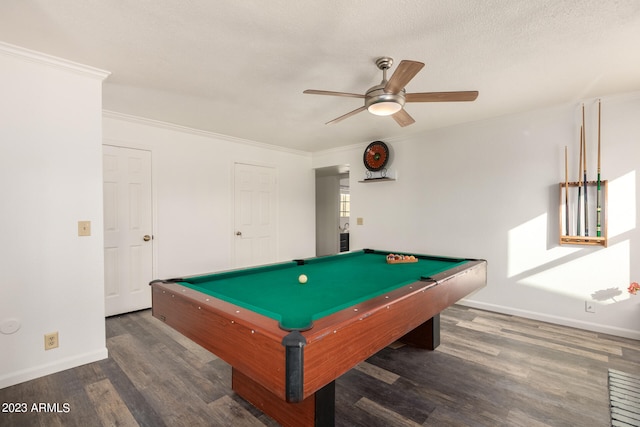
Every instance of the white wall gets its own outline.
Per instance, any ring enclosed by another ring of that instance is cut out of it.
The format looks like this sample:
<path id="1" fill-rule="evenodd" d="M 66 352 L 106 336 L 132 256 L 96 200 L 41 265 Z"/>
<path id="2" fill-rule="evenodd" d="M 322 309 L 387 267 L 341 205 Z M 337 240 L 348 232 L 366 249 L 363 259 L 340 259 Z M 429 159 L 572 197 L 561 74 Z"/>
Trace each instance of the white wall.
<path id="1" fill-rule="evenodd" d="M 0 388 L 40 376 L 107 357 L 105 342 L 103 264 L 101 128 L 101 83 L 107 73 L 0 43 L 0 282 L 0 322 L 13 319 L 22 325 L 12 334 L 0 334 Z M 44 351 L 44 334 L 59 331 L 60 348 Z M 91 237 L 78 237 L 78 220 L 91 220 L 92 233 Z"/>
<path id="2" fill-rule="evenodd" d="M 366 172 L 360 160 L 366 144 L 315 154 L 313 164 L 315 168 L 351 163 L 351 247 L 482 258 L 488 259 L 488 286 L 464 301 L 471 306 L 639 339 L 638 314 L 640 310 L 640 296 L 628 296 L 626 289 L 631 281 L 640 281 L 640 232 L 638 225 L 640 188 L 640 94 L 635 93 L 602 98 L 602 178 L 609 180 L 609 247 L 562 246 L 558 245 L 558 183 L 564 181 L 564 146 L 569 146 L 570 180 L 577 180 L 580 115 L 579 103 L 434 131 L 387 143 L 392 146 L 393 154 L 389 167 L 396 171 L 397 181 L 361 184 Z M 596 100 L 586 100 L 589 180 L 595 180 L 597 107 Z M 595 302 L 596 313 L 585 313 L 585 301 Z M 356 225 L 356 217 L 364 218 L 364 226 Z"/>
<path id="3" fill-rule="evenodd" d="M 278 261 L 315 256 L 314 172 L 311 168 L 311 155 L 252 142 L 107 112 L 104 118 L 104 143 L 151 150 L 154 200 L 154 246 L 155 260 L 154 273 L 157 279 L 210 272 L 234 267 L 233 252 L 234 236 L 233 219 L 233 163 L 246 163 L 272 167 L 277 170 L 277 215 Z"/>

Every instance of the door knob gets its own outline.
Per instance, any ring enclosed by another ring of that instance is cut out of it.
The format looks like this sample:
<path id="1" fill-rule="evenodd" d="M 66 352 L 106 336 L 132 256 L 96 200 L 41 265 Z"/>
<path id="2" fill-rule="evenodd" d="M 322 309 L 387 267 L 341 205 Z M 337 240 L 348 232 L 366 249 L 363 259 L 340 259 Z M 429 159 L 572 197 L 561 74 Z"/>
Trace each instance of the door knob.
<path id="1" fill-rule="evenodd" d="M 144 235 L 143 240 L 145 241 L 149 241 L 153 238 L 149 235 Z"/>
<path id="2" fill-rule="evenodd" d="M 242 234 L 242 232 L 241 231 L 237 231 L 235 234 L 237 235 L 235 236 L 241 236 Z"/>

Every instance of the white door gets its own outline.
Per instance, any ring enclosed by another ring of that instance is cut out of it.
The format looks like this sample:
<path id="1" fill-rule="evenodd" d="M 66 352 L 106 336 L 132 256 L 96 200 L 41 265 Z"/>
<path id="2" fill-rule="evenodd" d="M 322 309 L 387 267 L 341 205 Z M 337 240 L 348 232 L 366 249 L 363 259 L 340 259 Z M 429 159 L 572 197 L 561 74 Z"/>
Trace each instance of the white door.
<path id="1" fill-rule="evenodd" d="M 242 267 L 270 263 L 276 261 L 276 229 L 275 225 L 276 213 L 275 172 L 273 168 L 236 163 L 234 173 L 234 197 L 235 255 L 234 262 L 236 267 Z"/>
<path id="2" fill-rule="evenodd" d="M 107 316 L 134 311 L 151 307 L 151 293 L 148 284 L 152 279 L 153 251 L 151 178 L 151 151 L 103 145 L 104 242 L 105 286 L 105 311 Z"/>

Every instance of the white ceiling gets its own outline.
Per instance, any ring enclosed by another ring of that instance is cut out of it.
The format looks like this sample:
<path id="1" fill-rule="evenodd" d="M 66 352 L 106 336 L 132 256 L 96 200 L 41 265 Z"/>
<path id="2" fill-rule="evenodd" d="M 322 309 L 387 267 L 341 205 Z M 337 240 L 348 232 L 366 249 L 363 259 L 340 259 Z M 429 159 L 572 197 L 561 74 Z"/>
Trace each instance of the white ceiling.
<path id="1" fill-rule="evenodd" d="M 232 1 L 188 0 L 0 0 L 0 40 L 112 72 L 104 86 L 104 109 L 154 119 L 240 138 L 307 151 L 316 151 L 370 141 L 394 139 L 431 129 L 570 102 L 640 90 L 640 0 L 323 0 L 242 0 Z M 381 55 L 424 62 L 427 66 L 406 86 L 407 92 L 477 90 L 481 93 L 475 102 L 407 104 L 406 109 L 417 123 L 401 129 L 391 117 L 379 117 L 363 112 L 334 125 L 323 124 L 362 105 L 361 99 L 302 94 L 305 88 L 360 93 L 380 82 L 382 75 L 373 62 Z"/>

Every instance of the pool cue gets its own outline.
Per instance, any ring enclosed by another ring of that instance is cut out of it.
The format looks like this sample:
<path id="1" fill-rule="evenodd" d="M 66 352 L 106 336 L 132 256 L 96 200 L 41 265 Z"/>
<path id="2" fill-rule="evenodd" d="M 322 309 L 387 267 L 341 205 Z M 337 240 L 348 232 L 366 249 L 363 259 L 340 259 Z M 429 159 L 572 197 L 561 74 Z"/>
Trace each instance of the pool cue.
<path id="1" fill-rule="evenodd" d="M 567 146 L 565 146 L 565 219 L 566 224 L 565 226 L 566 234 L 568 237 L 569 233 L 569 220 L 568 197 L 568 165 Z"/>
<path id="2" fill-rule="evenodd" d="M 584 235 L 587 236 L 589 235 L 588 226 L 588 198 L 587 175 L 587 166 L 586 151 L 587 153 L 586 144 L 586 133 L 585 122 L 584 118 L 585 116 L 584 107 L 584 103 L 582 106 L 583 128 L 583 140 L 582 142 L 584 147 L 583 150 L 584 157 L 583 158 L 583 169 L 584 191 L 584 218 L 585 216 L 584 225 Z"/>
<path id="3" fill-rule="evenodd" d="M 598 107 L 598 143 L 597 176 L 597 224 L 596 228 L 597 232 L 597 237 L 601 237 L 601 173 L 601 100 L 599 100 Z"/>
<path id="4" fill-rule="evenodd" d="M 581 209 L 582 195 L 581 197 L 582 183 L 580 177 L 580 170 L 582 166 L 582 157 L 583 155 L 582 150 L 583 146 L 582 142 L 583 132 L 583 128 L 581 125 L 580 134 L 580 148 L 578 174 L 578 180 L 577 178 L 578 186 L 577 211 L 577 230 L 576 235 L 580 237 L 581 231 Z"/>

